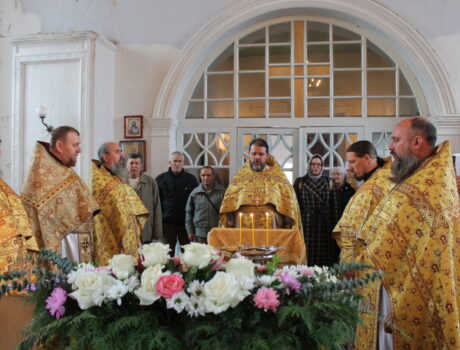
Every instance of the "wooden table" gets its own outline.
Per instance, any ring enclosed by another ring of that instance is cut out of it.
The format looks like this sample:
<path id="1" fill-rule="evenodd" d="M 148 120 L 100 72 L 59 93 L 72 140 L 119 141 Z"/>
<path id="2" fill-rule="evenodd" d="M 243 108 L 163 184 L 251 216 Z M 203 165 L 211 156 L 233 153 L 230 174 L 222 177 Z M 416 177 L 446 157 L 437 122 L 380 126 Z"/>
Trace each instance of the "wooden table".
<path id="1" fill-rule="evenodd" d="M 32 319 L 33 304 L 24 304 L 23 296 L 2 296 L 0 299 L 0 327 L 2 336 L 0 348 L 3 349 L 8 350 L 12 349 L 19 343 L 21 331 Z"/>

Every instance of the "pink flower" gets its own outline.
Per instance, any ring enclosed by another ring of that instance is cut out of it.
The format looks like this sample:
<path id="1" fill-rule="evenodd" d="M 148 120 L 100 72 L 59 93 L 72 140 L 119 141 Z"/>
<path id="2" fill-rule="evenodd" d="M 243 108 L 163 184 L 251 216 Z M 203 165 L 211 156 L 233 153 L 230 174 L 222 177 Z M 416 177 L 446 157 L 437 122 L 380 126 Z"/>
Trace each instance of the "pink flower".
<path id="1" fill-rule="evenodd" d="M 46 299 L 46 304 L 45 308 L 49 311 L 51 315 L 56 317 L 57 321 L 58 320 L 64 315 L 65 311 L 64 304 L 66 301 L 67 297 L 67 293 L 64 289 L 60 287 L 56 287 L 52 292 L 50 296 Z"/>
<path id="2" fill-rule="evenodd" d="M 171 298 L 175 294 L 182 291 L 184 286 L 185 282 L 179 275 L 175 274 L 169 274 L 171 275 L 166 275 L 159 278 L 156 284 L 156 289 L 157 293 L 167 299 Z"/>
<path id="3" fill-rule="evenodd" d="M 283 284 L 288 288 L 286 291 L 286 292 L 289 296 L 290 290 L 293 290 L 298 291 L 301 287 L 301 283 L 295 278 L 290 275 L 289 274 L 288 272 L 284 272 L 279 275 Z"/>
<path id="4" fill-rule="evenodd" d="M 219 255 L 218 259 L 212 259 L 210 262 L 210 264 L 214 264 L 211 270 L 214 271 L 215 271 L 219 270 L 224 261 L 224 256 L 219 250 L 218 252 Z"/>
<path id="5" fill-rule="evenodd" d="M 266 271 L 267 267 L 264 265 L 259 265 L 261 266 L 257 266 L 256 270 L 259 272 L 261 272 Z"/>
<path id="6" fill-rule="evenodd" d="M 253 297 L 255 303 L 258 308 L 264 309 L 264 311 L 271 310 L 269 311 L 276 312 L 276 308 L 280 305 L 280 301 L 278 300 L 279 296 L 277 292 L 273 288 L 261 287 Z"/>
<path id="7" fill-rule="evenodd" d="M 301 274 L 306 277 L 311 277 L 315 275 L 315 274 L 314 270 L 308 268 L 304 268 L 300 270 Z"/>

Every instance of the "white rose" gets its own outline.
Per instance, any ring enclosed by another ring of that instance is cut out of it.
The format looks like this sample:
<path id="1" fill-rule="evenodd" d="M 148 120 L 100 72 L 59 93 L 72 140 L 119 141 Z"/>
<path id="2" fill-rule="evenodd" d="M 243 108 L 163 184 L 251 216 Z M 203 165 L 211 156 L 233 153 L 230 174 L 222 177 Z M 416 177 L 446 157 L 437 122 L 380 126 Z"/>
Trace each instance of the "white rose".
<path id="1" fill-rule="evenodd" d="M 124 254 L 119 254 L 113 256 L 109 261 L 109 265 L 113 273 L 118 279 L 123 280 L 127 278 L 132 275 L 135 271 L 135 267 L 138 261 L 133 256 Z"/>
<path id="2" fill-rule="evenodd" d="M 107 271 L 78 271 L 73 288 L 78 289 L 74 292 L 70 293 L 71 297 L 77 300 L 79 307 L 83 310 L 93 306 L 100 306 L 106 298 L 106 290 L 116 283 L 118 281 L 110 276 Z"/>
<path id="3" fill-rule="evenodd" d="M 232 274 L 237 277 L 254 277 L 255 275 L 254 271 L 255 269 L 255 264 L 251 261 L 249 259 L 243 258 L 238 258 L 234 259 L 230 259 L 229 261 L 226 265 L 226 271 L 231 274 Z"/>
<path id="4" fill-rule="evenodd" d="M 203 268 L 207 266 L 210 262 L 213 257 L 215 257 L 215 249 L 211 246 L 205 244 L 195 243 L 191 243 L 183 246 L 184 252 L 180 254 L 181 263 L 182 261 L 186 265 L 191 266 L 195 266 L 199 268 Z"/>
<path id="5" fill-rule="evenodd" d="M 227 310 L 230 306 L 235 307 L 244 297 L 240 290 L 240 286 L 235 276 L 221 271 L 218 271 L 212 279 L 205 284 L 204 289 L 204 295 L 205 299 L 204 303 L 206 312 L 211 313 L 218 314 Z"/>
<path id="6" fill-rule="evenodd" d="M 163 273 L 162 271 L 163 265 L 156 265 L 147 268 L 141 275 L 141 287 L 134 292 L 136 296 L 140 299 L 140 305 L 150 305 L 160 298 L 160 295 L 156 293 L 156 284 L 159 278 L 162 276 L 169 274 L 169 272 Z"/>
<path id="7" fill-rule="evenodd" d="M 139 253 L 144 256 L 144 261 L 141 263 L 146 267 L 153 266 L 159 264 L 166 264 L 169 258 L 170 258 L 169 253 L 170 249 L 168 245 L 162 243 L 156 242 L 155 243 L 145 244 L 139 249 Z"/>

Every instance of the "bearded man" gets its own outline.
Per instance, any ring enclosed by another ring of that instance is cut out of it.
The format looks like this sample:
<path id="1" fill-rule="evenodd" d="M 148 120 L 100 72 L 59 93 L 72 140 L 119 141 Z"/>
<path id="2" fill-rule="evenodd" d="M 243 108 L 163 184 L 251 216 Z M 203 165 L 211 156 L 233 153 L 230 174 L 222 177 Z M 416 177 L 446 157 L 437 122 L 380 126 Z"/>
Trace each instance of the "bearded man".
<path id="1" fill-rule="evenodd" d="M 25 180 L 21 196 L 26 211 L 31 222 L 33 232 L 37 240 L 39 247 L 54 250 L 71 261 L 78 262 L 88 262 L 92 260 L 92 223 L 93 217 L 98 211 L 98 207 L 91 195 L 89 188 L 72 168 L 76 165 L 77 158 L 81 151 L 80 144 L 80 134 L 75 128 L 68 126 L 61 126 L 52 131 L 50 144 L 43 142 L 37 142 L 31 166 Z"/>
<path id="2" fill-rule="evenodd" d="M 98 151 L 99 161 L 92 160 L 92 177 L 91 185 L 93 195 L 101 209 L 101 213 L 95 218 L 94 234 L 95 260 L 100 264 L 106 265 L 111 257 L 116 254 L 135 254 L 140 246 L 142 230 L 147 220 L 149 213 L 136 193 L 131 187 L 123 181 L 126 177 L 127 173 L 123 154 L 119 145 L 114 142 L 108 142 L 101 145 Z"/>
<path id="3" fill-rule="evenodd" d="M 266 228 L 266 213 L 269 213 L 270 220 L 269 227 L 274 228 L 291 228 L 301 230 L 300 212 L 292 186 L 273 156 L 269 154 L 269 147 L 264 139 L 254 139 L 249 146 L 249 161 L 242 166 L 230 183 L 226 191 L 220 211 L 220 227 L 240 227 L 238 218 L 240 213 L 246 218 L 253 214 L 255 228 Z M 241 221 L 242 227 L 251 229 L 252 221 L 246 219 Z"/>
<path id="4" fill-rule="evenodd" d="M 385 321 L 384 328 L 387 333 L 392 333 L 392 340 L 386 344 L 380 344 L 380 348 L 409 349 L 458 349 L 460 345 L 459 287 L 460 275 L 460 254 L 457 248 L 460 242 L 459 227 L 459 200 L 450 150 L 450 145 L 448 141 L 436 146 L 436 129 L 426 118 L 412 117 L 402 121 L 394 128 L 389 148 L 394 160 L 392 166 L 392 179 L 394 186 L 387 196 L 381 201 L 362 229 L 363 244 L 364 248 L 358 258 L 360 262 L 372 265 L 386 273 L 382 280 L 381 301 L 388 293 L 389 315 Z M 358 333 L 357 342 L 363 349 L 376 342 L 368 337 L 360 338 Z"/>

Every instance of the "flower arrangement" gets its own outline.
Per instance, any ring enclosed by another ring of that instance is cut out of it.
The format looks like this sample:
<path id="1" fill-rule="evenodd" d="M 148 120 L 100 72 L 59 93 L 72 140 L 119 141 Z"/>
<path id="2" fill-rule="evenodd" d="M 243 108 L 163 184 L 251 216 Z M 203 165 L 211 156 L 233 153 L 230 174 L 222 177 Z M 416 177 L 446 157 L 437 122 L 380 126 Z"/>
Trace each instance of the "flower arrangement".
<path id="1" fill-rule="evenodd" d="M 366 266 L 356 264 L 338 265 L 333 268 L 308 267 L 303 265 L 278 267 L 277 258 L 265 265 L 258 265 L 240 256 L 225 262 L 221 253 L 208 245 L 193 243 L 183 246 L 183 251 L 177 259 L 169 257 L 169 246 L 159 243 L 150 243 L 139 249 L 139 259 L 124 254 L 114 255 L 107 266 L 98 267 L 91 264 L 74 265 L 54 252 L 42 249 L 38 257 L 38 266 L 30 276 L 20 271 L 0 276 L 2 295 L 13 290 L 26 290 L 35 306 L 33 319 L 24 332 L 24 338 L 17 349 L 31 349 L 35 347 L 67 349 L 244 349 L 342 349 L 343 345 L 353 339 L 355 327 L 359 322 L 358 311 L 360 296 L 358 288 L 380 277 L 380 272 L 365 273 Z M 360 278 L 347 278 L 350 272 L 362 271 Z"/>

